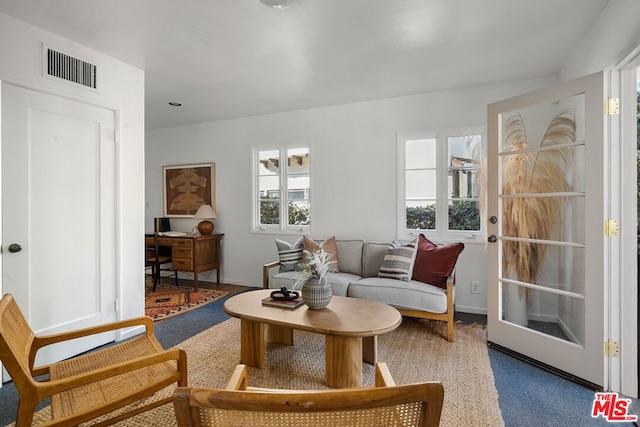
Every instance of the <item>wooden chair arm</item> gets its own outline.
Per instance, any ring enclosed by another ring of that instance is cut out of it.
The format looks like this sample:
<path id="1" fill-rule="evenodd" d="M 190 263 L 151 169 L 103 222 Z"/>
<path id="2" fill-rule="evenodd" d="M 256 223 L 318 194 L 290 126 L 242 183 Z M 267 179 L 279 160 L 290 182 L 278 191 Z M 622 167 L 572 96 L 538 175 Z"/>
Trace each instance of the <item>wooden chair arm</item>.
<path id="1" fill-rule="evenodd" d="M 42 348 L 49 345 L 74 339 L 97 334 L 129 327 L 142 325 L 146 327 L 145 335 L 154 335 L 154 327 L 152 319 L 148 317 L 138 317 L 134 318 L 76 330 L 43 336 L 35 336 L 30 350 L 29 361 L 34 376 L 38 375 L 33 370 L 36 354 Z M 38 367 L 39 371 L 44 367 Z"/>
<path id="2" fill-rule="evenodd" d="M 146 335 L 154 335 L 154 327 L 152 319 L 148 317 L 138 317 L 135 318 L 89 327 L 67 332 L 43 336 L 35 335 L 33 346 L 36 350 L 48 345 L 60 342 L 87 336 L 134 326 L 142 325 L 146 327 Z"/>
<path id="3" fill-rule="evenodd" d="M 375 378 L 374 387 L 387 387 L 396 385 L 393 379 L 386 363 L 382 362 L 375 363 Z"/>
<path id="4" fill-rule="evenodd" d="M 247 370 L 246 365 L 242 364 L 236 365 L 236 367 L 230 379 L 225 388 L 225 390 L 247 390 Z"/>
<path id="5" fill-rule="evenodd" d="M 269 273 L 270 269 L 280 265 L 280 261 L 275 261 L 263 265 L 263 289 L 268 289 L 269 285 Z"/>
<path id="6" fill-rule="evenodd" d="M 146 355 L 127 361 L 88 372 L 75 375 L 62 379 L 43 382 L 36 382 L 36 386 L 40 391 L 40 395 L 44 398 L 78 387 L 96 382 L 122 374 L 147 367 L 152 365 L 174 360 L 178 362 L 179 372 L 181 367 L 186 370 L 186 352 L 179 348 L 173 348 L 154 354 Z M 52 365 L 48 365 L 42 368 L 47 368 Z"/>

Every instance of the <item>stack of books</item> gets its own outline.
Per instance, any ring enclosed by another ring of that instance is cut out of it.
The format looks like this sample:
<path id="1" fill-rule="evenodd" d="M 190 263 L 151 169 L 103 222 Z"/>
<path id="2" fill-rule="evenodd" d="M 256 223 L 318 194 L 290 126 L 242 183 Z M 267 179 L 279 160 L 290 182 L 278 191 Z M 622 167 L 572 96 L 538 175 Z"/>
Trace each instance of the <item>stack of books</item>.
<path id="1" fill-rule="evenodd" d="M 292 300 L 274 299 L 270 297 L 265 297 L 267 298 L 262 299 L 262 305 L 280 307 L 282 308 L 293 309 L 298 307 L 304 303 L 301 296 Z"/>

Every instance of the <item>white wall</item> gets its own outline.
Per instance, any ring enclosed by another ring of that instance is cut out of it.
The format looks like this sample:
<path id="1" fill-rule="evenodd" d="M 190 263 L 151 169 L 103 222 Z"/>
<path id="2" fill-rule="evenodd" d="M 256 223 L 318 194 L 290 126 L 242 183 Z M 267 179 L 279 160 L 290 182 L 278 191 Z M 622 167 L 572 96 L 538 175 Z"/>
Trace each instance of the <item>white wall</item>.
<path id="1" fill-rule="evenodd" d="M 217 208 L 216 231 L 223 232 L 223 282 L 261 286 L 261 265 L 277 258 L 273 235 L 251 234 L 251 166 L 250 147 L 265 144 L 288 144 L 301 142 L 310 144 L 311 155 L 313 225 L 311 234 L 315 238 L 326 238 L 334 235 L 339 239 L 358 238 L 369 241 L 390 241 L 396 237 L 396 132 L 486 124 L 486 104 L 548 85 L 555 79 L 536 80 L 462 89 L 357 103 L 148 131 L 146 145 L 146 230 L 153 231 L 153 217 L 162 216 L 162 191 L 161 178 L 163 165 L 210 161 L 216 163 L 217 187 Z M 486 256 L 484 244 L 467 244 L 459 260 L 457 270 L 457 311 L 486 312 Z M 173 229 L 190 231 L 196 221 L 172 219 Z M 478 280 L 481 285 L 481 295 L 470 294 L 470 280 Z M 202 280 L 215 281 L 214 272 L 202 274 Z M 284 236 L 285 240 L 293 241 L 295 236 Z"/>
<path id="2" fill-rule="evenodd" d="M 610 0 L 604 10 L 596 20 L 577 48 L 564 64 L 560 74 L 561 80 L 567 80 L 607 69 L 610 69 L 622 62 L 632 51 L 640 45 L 640 2 L 636 0 Z"/>
<path id="3" fill-rule="evenodd" d="M 144 290 L 142 285 L 144 270 L 143 256 L 144 204 L 144 72 L 131 66 L 7 16 L 0 13 L 0 72 L 0 81 L 94 104 L 116 111 L 116 127 L 120 133 L 120 139 L 117 145 L 117 191 L 116 210 L 118 265 L 118 291 L 121 309 L 120 318 L 127 318 L 144 314 Z M 97 64 L 101 69 L 101 91 L 97 93 L 42 77 L 42 42 L 53 48 Z"/>

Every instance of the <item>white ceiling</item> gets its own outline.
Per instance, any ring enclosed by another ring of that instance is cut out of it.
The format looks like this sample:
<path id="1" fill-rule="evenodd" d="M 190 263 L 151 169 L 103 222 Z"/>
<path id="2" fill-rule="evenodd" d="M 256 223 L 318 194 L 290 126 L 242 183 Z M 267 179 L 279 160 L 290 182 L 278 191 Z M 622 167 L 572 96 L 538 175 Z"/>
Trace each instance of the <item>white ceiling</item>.
<path id="1" fill-rule="evenodd" d="M 0 13 L 4 13 L 144 69 L 146 80 L 146 128 L 151 129 L 433 91 L 557 75 L 563 63 L 575 48 L 606 4 L 608 0 L 299 0 L 290 8 L 279 10 L 266 7 L 258 0 L 0 0 Z M 183 107 L 169 107 L 168 101 L 182 101 Z"/>

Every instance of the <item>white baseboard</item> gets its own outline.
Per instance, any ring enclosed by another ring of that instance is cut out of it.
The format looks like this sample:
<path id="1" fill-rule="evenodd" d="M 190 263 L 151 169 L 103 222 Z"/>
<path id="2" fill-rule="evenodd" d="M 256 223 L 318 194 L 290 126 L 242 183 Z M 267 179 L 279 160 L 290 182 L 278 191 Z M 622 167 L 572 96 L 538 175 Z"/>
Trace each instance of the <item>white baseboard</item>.
<path id="1" fill-rule="evenodd" d="M 473 314 L 478 314 L 487 315 L 487 309 L 485 308 L 481 308 L 465 306 L 461 306 L 456 304 L 455 309 L 456 312 L 468 313 Z"/>

